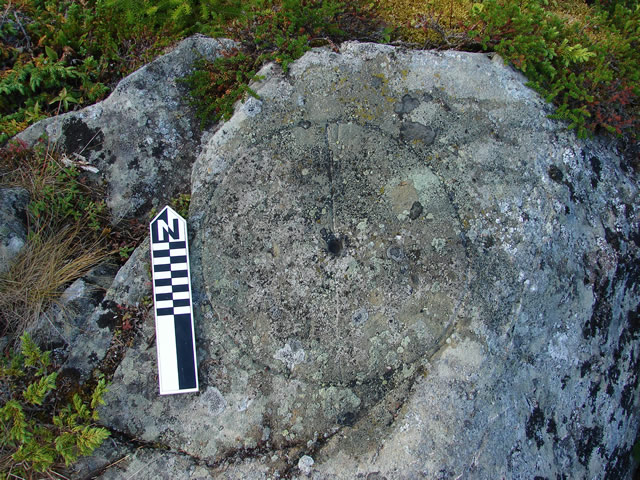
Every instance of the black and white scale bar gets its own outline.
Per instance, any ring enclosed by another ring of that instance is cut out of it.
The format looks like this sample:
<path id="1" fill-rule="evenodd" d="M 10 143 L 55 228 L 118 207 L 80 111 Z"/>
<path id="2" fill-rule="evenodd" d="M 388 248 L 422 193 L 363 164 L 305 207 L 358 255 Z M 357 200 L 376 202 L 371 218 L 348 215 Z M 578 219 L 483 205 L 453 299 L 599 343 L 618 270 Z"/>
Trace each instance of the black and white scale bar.
<path id="1" fill-rule="evenodd" d="M 156 337 L 160 395 L 194 392 L 199 391 L 198 382 L 189 265 L 187 226 L 186 221 L 167 205 L 150 223 L 154 300 L 156 324 Z"/>

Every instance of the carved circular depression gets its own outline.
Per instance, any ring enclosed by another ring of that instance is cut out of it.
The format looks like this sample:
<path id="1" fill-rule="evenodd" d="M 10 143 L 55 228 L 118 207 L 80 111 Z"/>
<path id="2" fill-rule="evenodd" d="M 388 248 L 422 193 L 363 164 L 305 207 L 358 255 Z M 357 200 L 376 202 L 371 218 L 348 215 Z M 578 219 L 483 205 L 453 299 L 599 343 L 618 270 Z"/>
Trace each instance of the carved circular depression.
<path id="1" fill-rule="evenodd" d="M 426 159 L 408 144 L 372 128 L 349 124 L 329 124 L 287 128 L 242 150 L 224 153 L 235 155 L 233 163 L 223 175 L 213 194 L 214 213 L 207 218 L 203 240 L 207 259 L 202 264 L 208 296 L 234 342 L 256 361 L 270 368 L 311 382 L 332 383 L 365 382 L 401 368 L 410 369 L 412 364 L 435 350 L 446 335 L 465 286 L 468 262 L 460 238 L 459 225 L 443 185 L 427 166 Z"/>

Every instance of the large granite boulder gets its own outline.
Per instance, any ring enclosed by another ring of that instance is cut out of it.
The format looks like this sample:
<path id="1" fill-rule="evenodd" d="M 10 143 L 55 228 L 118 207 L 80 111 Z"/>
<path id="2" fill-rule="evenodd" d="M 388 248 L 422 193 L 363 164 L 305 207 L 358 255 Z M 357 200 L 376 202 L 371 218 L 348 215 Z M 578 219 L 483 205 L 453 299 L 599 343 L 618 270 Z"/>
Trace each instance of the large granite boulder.
<path id="1" fill-rule="evenodd" d="M 163 205 L 171 198 L 189 189 L 189 175 L 201 141 L 201 132 L 187 93 L 187 86 L 178 81 L 192 71 L 194 62 L 202 57 L 212 60 L 233 47 L 235 43 L 225 39 L 219 40 L 196 35 L 181 42 L 169 53 L 160 57 L 122 80 L 108 98 L 87 108 L 41 121 L 19 134 L 18 138 L 32 145 L 45 133 L 50 142 L 74 161 L 80 160 L 98 169 L 98 173 L 90 177 L 97 183 L 105 182 L 107 193 L 106 202 L 116 223 L 121 219 L 146 213 L 154 206 Z"/>
<path id="2" fill-rule="evenodd" d="M 261 99 L 249 98 L 210 138 L 193 166 L 190 221 L 192 276 L 201 392 L 196 394 L 159 397 L 155 355 L 148 342 L 153 327 L 149 324 L 119 366 L 100 416 L 105 424 L 143 447 L 103 472 L 103 478 L 126 478 L 143 470 L 146 478 L 466 478 L 631 478 L 631 452 L 638 430 L 639 315 L 638 184 L 622 172 L 615 151 L 600 140 L 580 141 L 561 124 L 547 118 L 551 108 L 524 85 L 526 80 L 495 57 L 473 53 L 409 51 L 382 45 L 345 43 L 339 53 L 317 48 L 293 64 L 287 76 L 274 66 L 263 68 L 264 79 L 254 87 Z"/>

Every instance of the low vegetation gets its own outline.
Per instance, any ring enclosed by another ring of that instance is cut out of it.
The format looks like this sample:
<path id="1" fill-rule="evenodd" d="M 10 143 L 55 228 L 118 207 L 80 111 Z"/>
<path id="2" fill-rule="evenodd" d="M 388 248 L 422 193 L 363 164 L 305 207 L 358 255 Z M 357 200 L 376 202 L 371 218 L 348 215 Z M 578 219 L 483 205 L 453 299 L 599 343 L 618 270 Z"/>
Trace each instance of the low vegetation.
<path id="1" fill-rule="evenodd" d="M 475 23 L 469 33 L 472 39 L 480 43 L 483 49 L 496 51 L 528 77 L 529 85 L 558 107 L 553 117 L 567 121 L 569 128 L 575 128 L 579 136 L 605 132 L 622 137 L 628 145 L 637 141 L 640 123 L 640 6 L 635 2 L 606 2 L 598 3 L 584 11 L 582 19 L 572 18 L 565 13 L 549 11 L 544 0 L 528 0 L 521 2 L 498 0 L 487 0 L 473 6 L 471 18 Z"/>
<path id="2" fill-rule="evenodd" d="M 28 243 L 8 272 L 0 277 L 0 323 L 4 334 L 13 338 L 37 321 L 58 298 L 65 288 L 73 281 L 87 273 L 95 266 L 108 258 L 107 252 L 101 244 L 89 245 L 87 249 L 79 249 L 78 245 L 84 242 L 84 233 L 81 227 L 77 226 L 63 229 L 46 235 L 34 236 Z"/>
<path id="3" fill-rule="evenodd" d="M 131 251 L 147 231 L 135 222 L 111 226 L 101 192 L 87 186 L 80 168 L 65 156 L 43 145 L 28 149 L 18 141 L 0 149 L 0 185 L 25 188 L 30 194 L 27 216 L 28 241 L 26 246 L 4 274 L 0 274 L 0 334 L 15 340 L 33 322 L 55 302 L 65 287 L 103 261 L 120 262 L 122 251 Z"/>
<path id="4" fill-rule="evenodd" d="M 25 188 L 31 197 L 27 210 L 28 229 L 27 244 L 5 273 L 0 275 L 0 336 L 7 340 L 8 347 L 0 355 L 0 473 L 0 479 L 16 479 L 65 478 L 59 471 L 82 456 L 89 455 L 109 435 L 109 431 L 97 425 L 97 408 L 106 390 L 106 382 L 102 380 L 88 382 L 82 391 L 76 384 L 74 393 L 57 388 L 59 366 L 52 363 L 50 354 L 41 350 L 24 331 L 45 314 L 68 285 L 98 264 L 113 257 L 114 246 L 104 204 L 97 200 L 100 194 L 87 187 L 77 166 L 64 156 L 42 146 L 31 149 L 18 142 L 0 149 L 0 184 Z M 20 345 L 20 350 L 11 351 L 10 345 Z"/>
<path id="5" fill-rule="evenodd" d="M 42 235 L 82 221 L 90 232 L 98 232 L 106 219 L 105 206 L 102 200 L 96 200 L 103 193 L 87 187 L 76 161 L 67 158 L 64 153 L 56 152 L 54 148 L 42 144 L 30 149 L 23 142 L 15 141 L 0 150 L 0 182 L 4 185 L 18 186 L 28 190 L 30 198 L 28 219 L 30 235 Z"/>
<path id="6" fill-rule="evenodd" d="M 67 478 L 57 472 L 74 462 L 81 456 L 89 455 L 110 435 L 109 431 L 96 425 L 98 418 L 97 407 L 103 403 L 102 397 L 106 391 L 105 380 L 98 380 L 91 392 L 81 394 L 76 392 L 65 398 L 56 391 L 57 373 L 52 365 L 50 353 L 42 351 L 25 333 L 21 338 L 21 351 L 0 359 L 0 380 L 3 386 L 1 396 L 3 404 L 0 408 L 0 479 L 14 479 Z"/>
<path id="7" fill-rule="evenodd" d="M 78 180 L 79 171 L 71 165 L 65 166 L 57 157 L 41 148 L 29 149 L 19 143 L 13 143 L 0 151 L 0 177 L 2 184 L 25 188 L 30 196 L 27 219 L 28 240 L 26 246 L 11 265 L 9 271 L 0 276 L 0 332 L 12 339 L 16 338 L 52 304 L 69 283 L 82 276 L 107 256 L 106 245 L 100 241 L 98 232 L 103 205 L 92 201 L 88 192 Z"/>
<path id="8" fill-rule="evenodd" d="M 248 85 L 258 68 L 267 61 L 279 62 L 284 68 L 312 46 L 333 45 L 342 40 L 394 41 L 419 47 L 496 51 L 527 75 L 532 87 L 558 106 L 556 115 L 582 136 L 605 131 L 622 138 L 632 157 L 637 146 L 639 78 L 640 9 L 637 0 L 597 0 L 588 5 L 581 0 L 428 0 L 422 3 L 405 0 L 383 0 L 348 2 L 333 0 L 163 0 L 159 1 L 141 0 L 0 0 L 0 142 L 46 116 L 78 108 L 103 98 L 118 80 L 181 38 L 193 33 L 234 37 L 243 47 L 212 64 L 204 62 L 189 80 L 203 124 L 229 115 L 235 100 L 251 94 Z"/>
<path id="9" fill-rule="evenodd" d="M 152 22 L 139 22 L 137 18 L 120 5 L 125 2 L 93 0 L 79 2 L 72 0 L 1 0 L 0 5 L 0 97 L 0 141 L 5 141 L 39 119 L 96 102 L 105 96 L 119 79 L 152 58 L 176 38 Z"/>

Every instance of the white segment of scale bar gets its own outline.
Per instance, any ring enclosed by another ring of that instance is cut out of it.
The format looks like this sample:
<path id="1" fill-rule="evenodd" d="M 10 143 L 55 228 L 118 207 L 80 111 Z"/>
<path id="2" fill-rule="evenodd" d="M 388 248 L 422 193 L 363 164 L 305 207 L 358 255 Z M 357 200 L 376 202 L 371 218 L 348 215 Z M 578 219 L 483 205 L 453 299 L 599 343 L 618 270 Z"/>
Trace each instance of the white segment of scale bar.
<path id="1" fill-rule="evenodd" d="M 187 270 L 188 268 L 188 264 L 186 263 L 172 263 L 171 266 L 171 270 L 174 271 L 180 271 Z"/>
<path id="2" fill-rule="evenodd" d="M 179 389 L 178 368 L 176 359 L 177 357 L 174 319 L 173 315 L 156 317 L 156 334 L 157 350 L 163 354 L 158 355 L 159 371 L 161 391 L 171 391 Z"/>
<path id="3" fill-rule="evenodd" d="M 174 307 L 173 306 L 173 300 L 165 300 L 163 301 L 157 301 L 155 302 L 156 306 L 157 309 L 168 308 Z M 174 312 L 175 314 L 175 309 Z"/>

